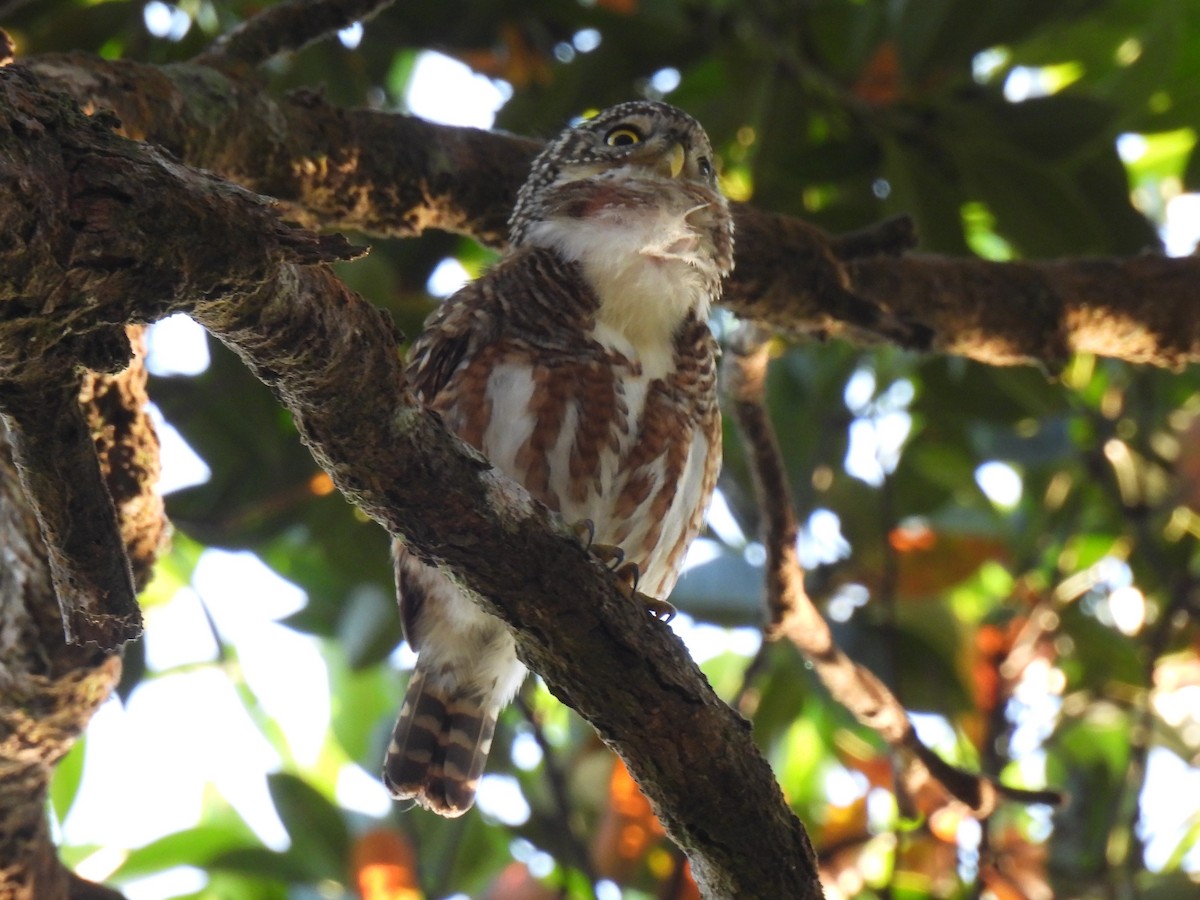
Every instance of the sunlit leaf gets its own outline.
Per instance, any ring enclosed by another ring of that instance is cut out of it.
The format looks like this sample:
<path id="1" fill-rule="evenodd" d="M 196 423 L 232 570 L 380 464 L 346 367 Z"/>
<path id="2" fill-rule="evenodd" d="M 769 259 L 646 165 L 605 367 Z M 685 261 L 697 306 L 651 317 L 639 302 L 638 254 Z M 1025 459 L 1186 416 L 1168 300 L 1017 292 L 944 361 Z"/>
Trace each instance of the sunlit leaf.
<path id="1" fill-rule="evenodd" d="M 364 834 L 355 840 L 352 850 L 351 866 L 362 900 L 423 900 L 416 872 L 416 854 L 409 841 L 397 832 L 384 829 L 375 829 Z"/>
<path id="2" fill-rule="evenodd" d="M 65 821 L 78 792 L 83 774 L 86 746 L 86 739 L 82 737 L 56 766 L 50 788 L 50 805 L 54 816 L 60 824 Z"/>

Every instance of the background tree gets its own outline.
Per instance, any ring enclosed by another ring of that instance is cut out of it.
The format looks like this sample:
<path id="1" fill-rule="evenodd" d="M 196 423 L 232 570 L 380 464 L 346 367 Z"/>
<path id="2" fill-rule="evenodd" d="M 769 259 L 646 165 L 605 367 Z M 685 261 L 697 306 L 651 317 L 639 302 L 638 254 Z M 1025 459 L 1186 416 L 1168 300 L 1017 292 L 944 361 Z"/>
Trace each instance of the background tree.
<path id="1" fill-rule="evenodd" d="M 341 286 L 348 284 L 413 336 L 431 307 L 430 276 L 449 258 L 476 272 L 502 240 L 507 206 L 540 137 L 582 111 L 642 94 L 664 95 L 705 122 L 739 213 L 739 257 L 727 307 L 763 331 L 722 319 L 729 392 L 723 514 L 673 600 L 695 621 L 742 629 L 710 643 L 701 667 L 718 694 L 744 714 L 793 811 L 809 828 L 828 896 L 1194 896 L 1200 857 L 1197 806 L 1166 803 L 1195 791 L 1200 740 L 1200 649 L 1196 628 L 1197 456 L 1195 260 L 1162 258 L 1158 226 L 1185 213 L 1195 183 L 1200 17 L 1184 0 L 1038 3 L 809 3 L 402 4 L 10 1 L 0 7 L 18 62 L 1 69 L 0 405 L 8 428 L 0 488 L 5 568 L 0 573 L 0 884 L 14 896 L 88 895 L 55 861 L 43 807 L 67 823 L 84 761 L 81 744 L 49 774 L 110 688 L 126 700 L 204 669 L 232 687 L 280 762 L 268 788 L 291 844 L 282 850 L 246 824 L 243 796 L 212 790 L 189 826 L 117 855 L 64 844 L 61 858 L 117 886 L 185 864 L 206 873 L 194 896 L 617 896 L 695 897 L 691 874 L 652 813 L 656 808 L 713 895 L 739 874 L 704 832 L 764 834 L 754 866 L 769 874 L 792 864 L 767 840 L 799 833 L 764 799 L 761 817 L 728 822 L 711 811 L 747 798 L 712 777 L 735 725 L 694 691 L 681 658 L 645 665 L 670 640 L 603 599 L 606 580 L 536 517 L 501 541 L 502 490 L 472 495 L 471 465 L 427 422 L 405 418 L 392 329 Z M 532 681 L 498 734 L 490 770 L 527 802 L 499 800 L 460 821 L 339 805 L 339 780 L 357 765 L 374 775 L 404 680 L 389 660 L 399 640 L 384 531 L 340 498 L 335 483 L 376 519 L 450 565 L 532 635 L 523 648 L 558 696 L 569 697 L 625 755 L 652 804 L 588 726 Z M 215 564 L 203 548 L 247 549 L 305 592 L 287 627 L 316 637 L 333 700 L 317 753 L 305 757 L 217 608 L 237 577 L 201 592 L 213 634 L 211 658 L 153 666 L 154 629 Z M 138 410 L 145 394 L 115 325 L 153 320 L 184 309 L 219 339 L 202 374 L 150 377 L 149 396 L 211 469 L 209 480 L 166 497 L 174 543 L 161 559 L 153 440 Z M 496 126 L 534 139 L 494 138 L 400 118 L 420 53 L 434 47 L 511 89 Z M 589 666 L 563 657 L 572 626 L 521 584 L 534 549 L 552 573 L 542 590 L 604 623 L 622 657 L 599 639 Z M 151 632 L 125 647 L 123 674 L 104 647 L 138 631 L 113 545 L 127 545 Z M 648 709 L 623 710 L 589 693 L 588 667 L 643 698 Z M 343 242 L 298 230 L 230 181 L 277 200 L 283 217 L 373 246 L 365 260 Z M 677 707 L 640 687 L 657 677 L 702 710 L 681 737 Z M 697 819 L 676 802 L 690 774 L 706 812 Z M 53 585 L 73 633 L 103 647 L 64 644 Z M 127 778 L 152 765 L 144 750 L 124 747 Z M 97 476 L 93 444 L 117 514 L 113 529 Z M 912 235 L 895 213 L 914 216 L 920 252 L 903 256 Z M 361 32 L 332 32 L 382 8 Z M 94 116 L 85 122 L 56 91 L 65 91 Z M 899 706 L 921 714 L 919 742 Z M 847 657 L 824 642 L 826 619 Z"/>

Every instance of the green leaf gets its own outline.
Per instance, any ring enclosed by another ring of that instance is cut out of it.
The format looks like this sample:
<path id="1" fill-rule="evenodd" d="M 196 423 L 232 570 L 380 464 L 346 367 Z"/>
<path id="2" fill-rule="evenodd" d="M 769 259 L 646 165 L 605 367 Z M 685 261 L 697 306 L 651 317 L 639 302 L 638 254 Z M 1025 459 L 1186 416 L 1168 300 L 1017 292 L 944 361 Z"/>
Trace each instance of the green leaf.
<path id="1" fill-rule="evenodd" d="M 917 2 L 908 1 L 900 4 L 898 19 L 894 27 L 903 69 L 910 81 L 918 81 L 939 55 L 938 50 L 945 36 L 952 26 L 960 7 L 959 0 L 924 0 Z M 976 14 L 986 14 L 985 10 L 976 5 Z"/>
<path id="2" fill-rule="evenodd" d="M 78 792 L 84 769 L 86 750 L 86 735 L 82 735 L 74 744 L 66 755 L 58 762 L 50 785 L 49 798 L 54 815 L 60 825 L 66 820 Z"/>
<path id="3" fill-rule="evenodd" d="M 889 213 L 908 213 L 915 218 L 922 251 L 961 256 L 973 256 L 964 236 L 960 212 L 967 198 L 953 170 L 953 164 L 946 151 L 930 141 L 920 145 L 905 139 L 891 138 L 884 142 L 885 157 L 884 174 L 891 188 L 886 203 Z"/>
<path id="4" fill-rule="evenodd" d="M 296 866 L 312 878 L 329 878 L 340 880 L 346 877 L 350 847 L 350 835 L 340 810 L 323 795 L 304 780 L 288 773 L 276 773 L 268 776 L 268 788 L 280 817 L 292 841 L 284 868 L 291 872 Z"/>
<path id="5" fill-rule="evenodd" d="M 213 900 L 217 898 L 237 898 L 237 900 L 297 900 L 293 893 L 289 891 L 284 879 L 277 880 L 255 874 L 244 874 L 239 872 L 211 869 L 209 873 L 208 885 L 194 894 L 174 900 Z"/>
<path id="6" fill-rule="evenodd" d="M 1075 155 L 1088 148 L 1103 144 L 1107 146 L 1112 140 L 1117 109 L 1113 104 L 1091 96 L 1068 92 L 1032 98 L 1014 104 L 996 96 L 988 108 L 995 119 L 998 133 L 1036 158 L 1044 160 L 1057 160 Z"/>
<path id="7" fill-rule="evenodd" d="M 248 847 L 230 850 L 215 857 L 209 864 L 214 871 L 236 873 L 273 879 L 286 884 L 299 884 L 318 880 L 323 877 L 330 877 L 323 872 L 318 861 L 292 849 L 281 854 L 263 847 Z M 344 874 L 339 873 L 338 878 L 345 878 Z"/>
<path id="8" fill-rule="evenodd" d="M 1163 872 L 1172 872 L 1180 870 L 1186 857 L 1191 852 L 1200 845 L 1200 812 L 1192 814 L 1191 821 L 1180 840 L 1163 866 Z"/>
<path id="9" fill-rule="evenodd" d="M 344 653 L 335 645 L 330 644 L 324 652 L 330 679 L 331 709 L 331 730 L 347 756 L 371 772 L 375 772 L 380 763 L 389 729 L 399 709 L 403 693 L 403 681 L 390 667 L 383 664 L 355 670 L 348 665 Z"/>
<path id="10" fill-rule="evenodd" d="M 911 81 L 916 82 L 946 70 L 965 72 L 972 58 L 980 51 L 1004 44 L 1017 42 L 1048 21 L 1077 15 L 1099 4 L 1098 0 L 1063 0 L 1049 4 L 1041 0 L 1009 0 L 1005 2 L 980 4 L 974 0 L 906 0 L 900 7 L 896 30 L 905 71 Z"/>
<path id="11" fill-rule="evenodd" d="M 983 201 L 994 215 L 999 233 L 1026 256 L 1041 258 L 1068 255 L 1102 248 L 1105 242 L 1092 219 L 1085 195 L 1064 171 L 1012 144 L 985 137 L 984 141 L 965 138 L 955 149 L 955 158 L 962 172 L 963 181 L 971 195 Z"/>
<path id="12" fill-rule="evenodd" d="M 232 827 L 230 822 L 206 824 L 167 835 L 129 853 L 114 874 L 115 878 L 122 882 L 154 874 L 178 866 L 204 866 L 223 855 L 236 851 L 264 851 L 256 836 L 240 822 L 241 827 Z"/>

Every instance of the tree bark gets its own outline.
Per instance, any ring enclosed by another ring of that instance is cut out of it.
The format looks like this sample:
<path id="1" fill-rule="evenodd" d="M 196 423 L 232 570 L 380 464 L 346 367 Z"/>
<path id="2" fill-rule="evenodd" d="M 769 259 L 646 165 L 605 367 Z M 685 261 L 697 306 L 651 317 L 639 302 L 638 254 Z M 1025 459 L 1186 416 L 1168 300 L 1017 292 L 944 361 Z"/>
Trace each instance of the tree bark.
<path id="1" fill-rule="evenodd" d="M 1139 363 L 1176 367 L 1200 360 L 1200 318 L 1188 314 L 1200 273 L 1200 258 L 1133 257 L 996 263 L 973 259 L 899 255 L 906 239 L 885 243 L 832 238 L 798 219 L 736 203 L 736 269 L 726 285 L 724 306 L 791 335 L 814 334 L 926 347 L 996 365 L 1035 363 L 1056 370 L 1072 352 L 1083 351 Z M 314 92 L 297 92 L 278 103 L 265 96 L 256 81 L 196 63 L 160 67 L 72 54 L 39 57 L 23 63 L 86 106 L 114 109 L 129 135 L 166 147 L 186 161 L 281 201 L 287 216 L 312 227 L 352 229 L 375 235 L 412 236 L 432 227 L 466 234 L 494 247 L 504 245 L 508 213 L 540 143 L 517 136 L 432 124 L 408 116 L 332 107 Z"/>
<path id="2" fill-rule="evenodd" d="M 293 413 L 305 441 L 345 494 L 424 557 L 445 566 L 514 628 L 521 656 L 620 753 L 652 802 L 670 834 L 688 854 L 698 881 L 709 897 L 820 897 L 812 848 L 740 718 L 718 699 L 678 640 L 624 598 L 611 573 L 592 558 L 546 510 L 445 430 L 438 418 L 415 403 L 403 384 L 398 335 L 389 318 L 348 290 L 320 261 L 354 255 L 342 241 L 314 236 L 278 222 L 262 199 L 177 164 L 151 148 L 121 140 L 45 93 L 34 75 L 15 66 L 0 70 L 0 153 L 13 169 L 0 185 L 0 232 L 9 236 L 15 251 L 0 257 L 0 383 L 21 381 L 53 354 L 70 359 L 115 322 L 152 320 L 173 311 L 186 311 L 235 350 Z M 30 190 L 42 183 L 69 185 L 65 192 Z"/>
<path id="3" fill-rule="evenodd" d="M 355 255 L 345 243 L 284 224 L 267 201 L 155 149 L 113 137 L 111 116 L 83 117 L 51 88 L 66 89 L 81 105 L 115 109 L 127 133 L 278 201 L 283 212 L 303 224 L 408 236 L 436 226 L 502 245 L 508 211 L 538 143 L 511 136 L 437 126 L 407 117 L 333 108 L 310 92 L 275 103 L 247 75 L 199 64 L 157 67 L 70 54 L 0 68 L 0 403 L 16 432 L 49 446 L 61 419 L 34 416 L 21 401 L 41 383 L 62 390 L 65 370 L 117 371 L 130 356 L 120 326 L 185 310 L 235 350 L 293 413 L 306 443 L 346 495 L 425 558 L 444 566 L 514 628 L 521 657 L 622 756 L 710 897 L 819 897 L 813 851 L 741 719 L 720 702 L 677 640 L 621 598 L 612 578 L 517 486 L 501 477 L 412 400 L 399 367 L 399 337 L 387 317 L 352 293 L 321 263 Z M 995 364 L 1037 361 L 1053 367 L 1077 349 L 1161 365 L 1180 365 L 1200 357 L 1200 321 L 1179 312 L 1190 304 L 1200 260 L 1149 258 L 1010 264 L 898 255 L 907 240 L 832 239 L 799 220 L 738 206 L 738 265 L 726 294 L 729 308 L 782 330 L 931 346 Z M 78 631 L 100 648 L 66 644 L 52 583 L 67 578 L 80 540 L 130 547 L 135 584 L 152 561 L 161 509 L 130 529 L 130 504 L 147 503 L 151 472 L 128 472 L 135 499 L 124 498 L 109 465 L 107 489 L 77 502 L 53 494 L 28 453 L 19 496 L 12 462 L 0 465 L 0 517 L 19 563 L 2 589 L 4 677 L 14 679 L 0 710 L 0 800 L 0 852 L 17 863 L 0 871 L 18 889 L 49 898 L 74 889 L 54 861 L 41 812 L 48 773 L 116 679 L 115 646 L 131 629 L 117 577 L 66 605 L 101 614 L 99 626 Z M 108 414 L 86 415 L 104 462 Z M 46 714 L 23 720 L 38 697 L 45 698 Z"/>
<path id="4" fill-rule="evenodd" d="M 67 643 L 51 568 L 37 517 L 21 487 L 9 445 L 10 432 L 0 423 L 0 655 L 0 896 L 9 900 L 44 900 L 119 897 L 116 893 L 77 878 L 59 863 L 49 831 L 45 800 L 54 769 L 116 684 L 121 670 L 119 653 L 99 647 Z M 76 408 L 82 412 L 109 504 L 118 511 L 122 564 L 129 566 L 139 587 L 147 584 L 166 529 L 161 500 L 154 491 L 158 472 L 158 443 L 146 414 L 145 371 L 142 365 L 140 328 L 132 330 L 135 362 L 117 376 L 86 374 L 77 393 Z"/>

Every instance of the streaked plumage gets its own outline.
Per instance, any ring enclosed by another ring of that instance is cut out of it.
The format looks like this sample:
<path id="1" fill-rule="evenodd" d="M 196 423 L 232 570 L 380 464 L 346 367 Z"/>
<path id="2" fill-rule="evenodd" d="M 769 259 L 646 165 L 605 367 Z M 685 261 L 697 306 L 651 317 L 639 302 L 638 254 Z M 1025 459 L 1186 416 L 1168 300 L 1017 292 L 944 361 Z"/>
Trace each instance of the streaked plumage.
<path id="1" fill-rule="evenodd" d="M 408 374 L 422 401 L 440 413 L 448 426 L 539 500 L 571 522 L 591 520 L 595 543 L 619 546 L 640 571 L 639 591 L 664 600 L 674 585 L 688 545 L 700 529 L 720 465 L 720 421 L 716 398 L 715 345 L 705 320 L 732 262 L 732 220 L 716 185 L 708 139 L 695 120 L 665 103 L 624 103 L 563 132 L 536 160 L 511 218 L 511 247 L 490 271 L 443 303 L 412 350 Z M 407 638 L 419 656 L 385 761 L 384 779 L 393 795 L 451 817 L 470 808 L 500 710 L 510 701 L 525 675 L 507 628 L 397 543 L 395 554 L 401 613 Z"/>

